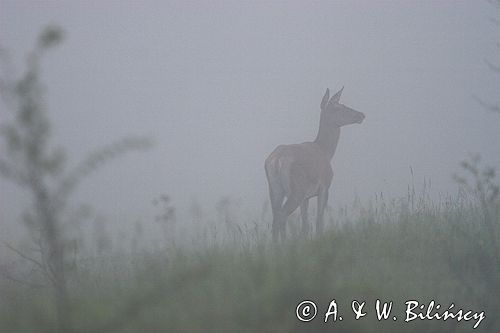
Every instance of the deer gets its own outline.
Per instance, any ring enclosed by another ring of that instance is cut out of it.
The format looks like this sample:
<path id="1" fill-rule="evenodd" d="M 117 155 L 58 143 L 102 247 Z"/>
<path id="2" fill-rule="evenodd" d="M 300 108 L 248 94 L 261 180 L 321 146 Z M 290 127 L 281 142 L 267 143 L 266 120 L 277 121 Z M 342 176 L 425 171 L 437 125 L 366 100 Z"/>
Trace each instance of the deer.
<path id="1" fill-rule="evenodd" d="M 274 149 L 265 161 L 265 170 L 268 184 L 273 218 L 272 225 L 272 237 L 274 242 L 286 240 L 286 220 L 299 206 L 302 220 L 302 236 L 307 238 L 309 233 L 308 211 L 309 199 L 317 196 L 316 234 L 319 235 L 323 233 L 324 224 L 323 219 L 328 200 L 329 191 L 333 176 L 333 171 L 331 163 L 339 141 L 341 127 L 356 123 L 361 124 L 365 118 L 364 114 L 344 105 L 339 102 L 344 88 L 343 86 L 331 99 L 328 87 L 323 97 L 320 106 L 321 111 L 318 132 L 316 138 L 313 142 L 305 142 L 298 144 L 280 145 Z"/>

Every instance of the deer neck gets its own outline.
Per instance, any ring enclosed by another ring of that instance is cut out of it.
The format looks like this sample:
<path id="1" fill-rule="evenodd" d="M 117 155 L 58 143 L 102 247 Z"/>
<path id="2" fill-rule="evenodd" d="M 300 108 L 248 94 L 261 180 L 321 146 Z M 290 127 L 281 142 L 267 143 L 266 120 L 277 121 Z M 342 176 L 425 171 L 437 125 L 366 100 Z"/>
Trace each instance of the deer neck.
<path id="1" fill-rule="evenodd" d="M 331 127 L 327 128 L 320 120 L 320 124 L 317 136 L 314 142 L 318 144 L 321 150 L 325 153 L 330 161 L 333 157 L 339 140 L 340 134 L 340 127 Z"/>

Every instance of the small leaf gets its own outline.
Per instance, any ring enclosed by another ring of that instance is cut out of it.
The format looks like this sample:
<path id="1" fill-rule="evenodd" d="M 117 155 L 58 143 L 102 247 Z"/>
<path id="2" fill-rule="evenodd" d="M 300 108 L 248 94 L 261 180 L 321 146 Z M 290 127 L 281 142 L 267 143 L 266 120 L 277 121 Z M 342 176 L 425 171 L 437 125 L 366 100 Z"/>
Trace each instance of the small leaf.
<path id="1" fill-rule="evenodd" d="M 63 40 L 63 30 L 59 27 L 55 25 L 48 25 L 41 34 L 39 38 L 39 42 L 40 46 L 44 48 L 48 48 L 56 45 Z"/>

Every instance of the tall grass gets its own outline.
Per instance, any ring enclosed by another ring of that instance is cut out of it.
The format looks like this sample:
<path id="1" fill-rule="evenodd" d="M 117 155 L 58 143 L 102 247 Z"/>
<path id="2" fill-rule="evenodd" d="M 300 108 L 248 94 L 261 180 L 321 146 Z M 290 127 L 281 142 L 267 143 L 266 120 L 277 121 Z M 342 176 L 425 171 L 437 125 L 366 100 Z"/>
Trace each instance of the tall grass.
<path id="1" fill-rule="evenodd" d="M 410 189 L 407 197 L 388 202 L 379 194 L 370 204 L 341 209 L 336 217 L 330 209 L 330 226 L 323 236 L 306 240 L 293 237 L 293 230 L 288 241 L 279 245 L 271 244 L 264 221 L 258 221 L 258 227 L 233 222 L 233 226 L 217 231 L 228 236 L 216 238 L 208 227 L 196 247 L 181 246 L 165 251 L 139 251 L 129 255 L 108 253 L 77 261 L 69 282 L 74 324 L 78 332 L 313 332 L 320 331 L 359 332 L 471 332 L 475 321 L 414 320 L 405 324 L 405 301 L 414 299 L 426 305 L 433 299 L 445 309 L 453 302 L 456 309 L 485 311 L 486 317 L 475 331 L 496 332 L 499 326 L 497 318 L 500 308 L 496 293 L 500 280 L 498 265 L 490 239 L 490 230 L 485 227 L 483 207 L 473 196 L 465 194 L 433 202 L 425 193 L 415 197 Z M 54 312 L 48 291 L 24 286 L 12 281 L 0 280 L 0 332 L 54 332 Z M 296 319 L 295 308 L 302 300 L 313 300 L 318 306 L 318 316 L 306 324 Z M 377 321 L 374 306 L 377 299 L 394 302 L 393 314 L 399 319 Z M 334 298 L 343 321 L 323 321 L 329 304 Z M 355 321 L 351 305 L 352 300 L 365 301 L 366 316 Z M 496 229 L 500 223 L 499 209 L 493 209 Z"/>

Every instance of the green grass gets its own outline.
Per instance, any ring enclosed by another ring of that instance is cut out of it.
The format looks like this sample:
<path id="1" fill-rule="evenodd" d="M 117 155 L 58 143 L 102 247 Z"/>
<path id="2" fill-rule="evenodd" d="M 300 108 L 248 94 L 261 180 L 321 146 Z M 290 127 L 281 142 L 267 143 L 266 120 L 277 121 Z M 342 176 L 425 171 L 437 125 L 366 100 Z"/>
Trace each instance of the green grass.
<path id="1" fill-rule="evenodd" d="M 491 237 L 484 226 L 482 209 L 471 201 L 455 199 L 437 205 L 429 201 L 410 208 L 407 202 L 377 203 L 375 207 L 359 209 L 355 216 L 330 228 L 323 236 L 309 240 L 291 239 L 283 244 L 273 246 L 266 236 L 251 243 L 234 240 L 193 249 L 181 249 L 168 253 L 139 253 L 132 256 L 103 256 L 78 265 L 71 275 L 71 294 L 75 332 L 364 332 L 471 332 L 474 322 L 416 320 L 404 324 L 405 300 L 417 300 L 426 304 L 433 299 L 445 309 L 452 302 L 465 310 L 486 311 L 486 318 L 475 332 L 498 332 L 500 269 L 491 242 Z M 13 282 L 0 280 L 0 332 L 55 332 L 50 289 L 31 289 Z M 295 306 L 304 299 L 316 301 L 319 315 L 312 321 L 304 324 L 295 317 Z M 377 299 L 394 302 L 393 313 L 399 320 L 377 321 L 373 304 Z M 323 323 L 324 315 L 331 299 L 336 300 L 343 321 Z M 365 301 L 366 317 L 356 321 L 350 307 L 352 300 Z M 497 212 L 493 217 L 497 231 L 500 220 Z"/>

